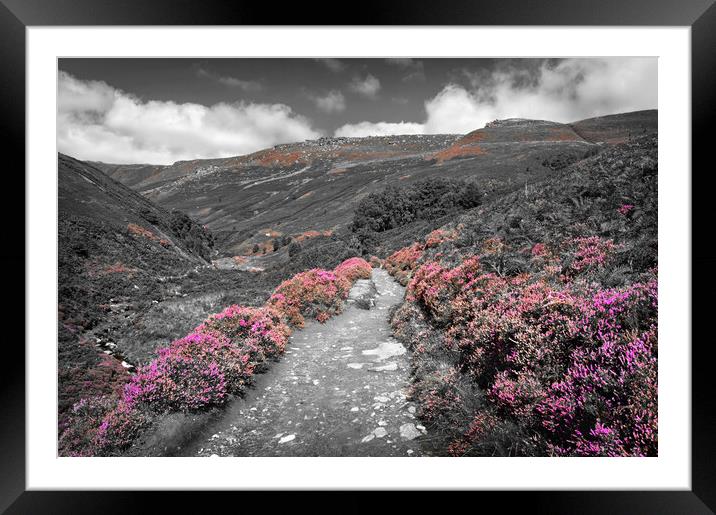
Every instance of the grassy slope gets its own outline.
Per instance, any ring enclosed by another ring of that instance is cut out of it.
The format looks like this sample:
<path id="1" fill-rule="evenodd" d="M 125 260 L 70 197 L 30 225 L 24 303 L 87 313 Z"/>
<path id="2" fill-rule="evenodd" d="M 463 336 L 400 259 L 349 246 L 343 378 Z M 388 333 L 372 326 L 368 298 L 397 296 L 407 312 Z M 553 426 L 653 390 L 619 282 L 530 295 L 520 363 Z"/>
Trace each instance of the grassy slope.
<path id="1" fill-rule="evenodd" d="M 118 360 L 98 351 L 94 332 L 103 326 L 127 325 L 125 320 L 154 300 L 172 295 L 170 281 L 163 281 L 159 278 L 185 274 L 207 264 L 205 260 L 191 250 L 181 236 L 171 230 L 171 214 L 154 205 L 133 191 L 107 177 L 94 167 L 60 154 L 59 159 L 58 292 L 59 310 L 58 324 L 59 340 L 59 408 L 61 417 L 83 391 L 94 389 L 107 393 L 126 379 L 126 372 Z M 113 343 L 112 330 L 105 327 L 103 331 L 107 341 Z"/>

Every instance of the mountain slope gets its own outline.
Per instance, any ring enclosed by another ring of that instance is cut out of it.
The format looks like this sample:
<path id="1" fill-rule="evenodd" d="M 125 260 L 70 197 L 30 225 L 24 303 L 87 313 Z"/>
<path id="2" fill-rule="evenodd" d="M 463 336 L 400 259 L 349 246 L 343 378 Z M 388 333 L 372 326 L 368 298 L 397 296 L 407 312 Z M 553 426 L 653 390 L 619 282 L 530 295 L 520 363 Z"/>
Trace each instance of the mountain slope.
<path id="1" fill-rule="evenodd" d="M 106 393 L 124 381 L 126 374 L 119 360 L 110 357 L 116 344 L 110 339 L 99 350 L 96 345 L 104 340 L 88 332 L 128 317 L 127 311 L 152 298 L 156 299 L 168 294 L 161 278 L 186 273 L 205 265 L 212 252 L 211 235 L 181 213 L 166 211 L 125 186 L 116 182 L 92 166 L 61 154 L 58 158 L 58 271 L 59 391 L 60 419 L 82 392 L 94 388 Z"/>
<path id="2" fill-rule="evenodd" d="M 204 224 L 215 233 L 225 255 L 250 255 L 257 249 L 271 251 L 277 238 L 302 238 L 338 232 L 348 225 L 355 207 L 361 198 L 388 185 L 411 183 L 435 175 L 468 180 L 479 184 L 487 200 L 545 178 L 558 169 L 598 152 L 602 145 L 624 141 L 630 137 L 656 131 L 657 111 L 644 111 L 596 118 L 568 124 L 537 120 L 515 119 L 496 121 L 466 135 L 403 136 L 356 138 L 330 138 L 278 146 L 249 155 L 230 158 L 179 162 L 167 167 L 100 165 L 115 177 L 162 206 L 180 209 Z"/>
<path id="3" fill-rule="evenodd" d="M 585 140 L 596 143 L 619 144 L 640 136 L 657 133 L 658 113 L 655 109 L 592 118 L 573 123 L 569 126 Z"/>
<path id="4" fill-rule="evenodd" d="M 545 178 L 556 170 L 598 152 L 602 145 L 624 141 L 630 137 L 656 131 L 656 110 L 602 117 L 566 124 L 536 120 L 515 119 L 496 121 L 466 135 L 405 136 L 354 138 L 326 138 L 294 144 L 281 145 L 246 156 L 220 159 L 185 161 L 164 167 L 98 164 L 112 175 L 163 206 L 182 210 L 203 223 L 215 233 L 225 255 L 250 255 L 256 250 L 272 249 L 277 238 L 303 238 L 318 234 L 330 234 L 347 227 L 359 199 L 388 185 L 411 183 L 435 175 L 469 180 L 478 184 L 489 199 Z"/>
<path id="5" fill-rule="evenodd" d="M 102 171 L 103 173 L 129 187 L 134 187 L 139 184 L 162 172 L 166 167 L 162 165 L 140 164 L 123 165 L 121 164 L 110 164 L 99 162 L 88 161 L 87 163 Z"/>

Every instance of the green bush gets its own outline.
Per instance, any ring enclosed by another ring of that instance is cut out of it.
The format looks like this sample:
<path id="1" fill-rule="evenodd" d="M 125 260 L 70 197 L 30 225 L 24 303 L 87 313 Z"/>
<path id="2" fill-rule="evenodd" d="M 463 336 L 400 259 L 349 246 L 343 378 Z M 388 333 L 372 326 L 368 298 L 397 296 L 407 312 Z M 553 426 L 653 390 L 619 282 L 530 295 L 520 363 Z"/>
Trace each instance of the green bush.
<path id="1" fill-rule="evenodd" d="M 429 220 L 474 207 L 480 204 L 481 196 L 479 189 L 475 184 L 464 181 L 435 177 L 402 187 L 390 186 L 383 190 L 369 195 L 360 201 L 356 209 L 351 228 L 354 233 L 363 233 L 367 231 L 380 232 L 403 226 L 417 220 Z"/>

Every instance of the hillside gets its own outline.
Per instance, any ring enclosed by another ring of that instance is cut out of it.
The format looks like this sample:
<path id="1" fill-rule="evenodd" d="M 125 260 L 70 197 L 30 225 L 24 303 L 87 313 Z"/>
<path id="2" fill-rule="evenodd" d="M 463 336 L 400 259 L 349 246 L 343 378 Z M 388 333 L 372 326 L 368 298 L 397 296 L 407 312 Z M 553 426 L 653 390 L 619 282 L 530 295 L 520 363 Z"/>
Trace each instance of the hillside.
<path id="1" fill-rule="evenodd" d="M 545 178 L 556 170 L 598 152 L 601 142 L 612 143 L 656 129 L 656 111 L 646 111 L 598 118 L 569 124 L 519 119 L 494 122 L 467 135 L 407 136 L 356 138 L 327 138 L 295 144 L 282 145 L 246 156 L 231 158 L 180 162 L 164 167 L 98 164 L 103 170 L 164 207 L 180 209 L 207 226 L 216 235 L 222 255 L 253 255 L 256 246 L 271 251 L 276 237 L 302 238 L 338 232 L 346 228 L 360 199 L 389 185 L 408 184 L 436 175 L 473 181 L 480 186 L 487 200 Z"/>
<path id="2" fill-rule="evenodd" d="M 592 142 L 601 142 L 609 144 L 623 143 L 633 138 L 657 132 L 657 110 L 648 110 L 593 118 L 587 119 L 571 124 L 572 129 L 583 138 Z"/>
<path id="3" fill-rule="evenodd" d="M 60 416 L 76 401 L 79 395 L 95 388 L 106 392 L 126 379 L 125 368 L 144 354 L 143 349 L 154 348 L 150 335 L 141 335 L 135 327 L 152 302 L 180 295 L 176 282 L 181 277 L 207 266 L 213 252 L 211 235 L 181 213 L 167 211 L 153 204 L 135 192 L 111 179 L 92 166 L 60 154 L 58 160 L 58 257 Z"/>
<path id="4" fill-rule="evenodd" d="M 187 333 L 210 314 L 234 303 L 252 306 L 262 304 L 276 285 L 296 271 L 323 264 L 332 268 L 349 256 L 346 246 L 332 241 L 315 241 L 294 258 L 285 257 L 280 268 L 260 274 L 234 269 L 217 269 L 210 264 L 215 254 L 212 234 L 179 211 L 168 211 L 107 176 L 91 165 L 61 154 L 58 158 L 58 302 L 59 430 L 63 429 L 68 411 L 81 397 L 115 394 L 130 377 L 127 371 L 151 360 L 158 348 Z"/>
<path id="5" fill-rule="evenodd" d="M 108 164 L 100 162 L 88 161 L 87 163 L 101 170 L 103 173 L 129 187 L 133 187 L 160 173 L 165 167 L 161 165 L 142 164 L 130 165 L 118 165 Z"/>
<path id="6" fill-rule="evenodd" d="M 392 324 L 395 334 L 411 349 L 412 381 L 411 398 L 420 405 L 418 413 L 427 427 L 441 436 L 431 441 L 437 452 L 455 455 L 568 456 L 654 456 L 657 452 L 657 217 L 658 140 L 653 135 L 634 138 L 570 166 L 551 177 L 473 209 L 388 257 L 384 266 L 408 289 L 404 303 L 393 313 Z"/>

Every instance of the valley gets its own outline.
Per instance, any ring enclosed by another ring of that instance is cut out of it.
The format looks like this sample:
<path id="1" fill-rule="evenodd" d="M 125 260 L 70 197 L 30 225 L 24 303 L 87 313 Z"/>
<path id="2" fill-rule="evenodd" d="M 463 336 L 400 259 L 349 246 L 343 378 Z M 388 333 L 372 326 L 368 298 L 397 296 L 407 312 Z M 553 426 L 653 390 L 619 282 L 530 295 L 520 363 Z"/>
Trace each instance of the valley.
<path id="1" fill-rule="evenodd" d="M 582 426 L 554 430 L 542 425 L 542 399 L 559 396 L 547 386 L 588 358 L 568 350 L 592 343 L 554 339 L 544 344 L 561 350 L 548 357 L 529 354 L 538 336 L 528 331 L 533 316 L 560 322 L 572 330 L 578 317 L 571 307 L 548 313 L 520 307 L 515 319 L 490 319 L 505 332 L 506 350 L 497 350 L 489 363 L 470 361 L 480 313 L 498 313 L 504 298 L 538 298 L 541 307 L 560 294 L 585 318 L 602 325 L 590 299 L 609 294 L 643 297 L 657 271 L 656 194 L 657 111 L 639 111 L 563 124 L 540 120 L 500 119 L 467 134 L 324 139 L 281 145 L 245 156 L 180 162 L 169 165 L 114 165 L 59 156 L 59 346 L 61 452 L 71 455 L 383 455 L 582 455 L 652 454 L 652 441 L 623 439 L 632 427 L 611 427 L 619 436 L 574 444 L 559 431 L 594 430 L 594 420 L 583 414 Z M 653 313 L 639 303 L 639 323 L 628 334 L 645 334 L 642 347 L 629 349 L 641 367 L 628 380 L 652 388 Z M 163 397 L 179 396 L 173 405 L 156 400 L 153 387 L 183 389 L 174 354 L 197 364 L 191 380 L 207 392 L 187 400 L 173 389 Z M 388 230 L 357 229 L 356 219 L 388 215 L 370 210 L 372 200 L 387 191 L 397 198 Z M 442 206 L 428 191 L 436 178 L 459 190 L 469 186 L 480 194 L 468 205 Z M 638 386 L 640 398 L 628 406 L 652 428 L 653 399 Z M 192 346 L 199 339 L 217 352 L 243 352 L 240 368 L 227 356 L 214 363 Z M 479 279 L 485 281 L 473 298 L 500 291 L 478 311 L 461 311 L 478 301 L 459 292 Z M 360 309 L 352 297 L 364 280 L 378 288 Z M 368 356 L 387 341 L 403 350 L 384 360 Z M 434 212 L 435 216 L 406 215 L 408 208 Z M 245 315 L 213 315 L 232 306 Z M 598 413 L 616 401 L 606 393 Z M 244 332 L 260 320 L 260 336 Z M 128 398 L 128 384 L 142 393 Z M 409 192 L 417 208 L 403 204 Z M 541 363 L 532 369 L 517 359 Z M 510 338 L 527 346 L 513 349 Z M 621 341 L 628 336 L 614 332 L 614 341 Z M 503 375 L 483 371 L 491 366 Z"/>
<path id="2" fill-rule="evenodd" d="M 568 124 L 515 120 L 493 124 L 466 135 L 441 135 L 355 138 L 326 138 L 310 142 L 277 146 L 272 149 L 241 157 L 176 163 L 165 167 L 148 167 L 94 164 L 118 181 L 123 182 L 159 205 L 184 212 L 211 230 L 227 255 L 251 255 L 255 245 L 270 250 L 277 237 L 309 238 L 319 234 L 339 232 L 346 228 L 360 199 L 389 185 L 409 184 L 435 175 L 478 182 L 487 200 L 544 178 L 554 171 L 597 151 L 599 147 L 656 130 L 656 112 L 626 114 Z"/>

